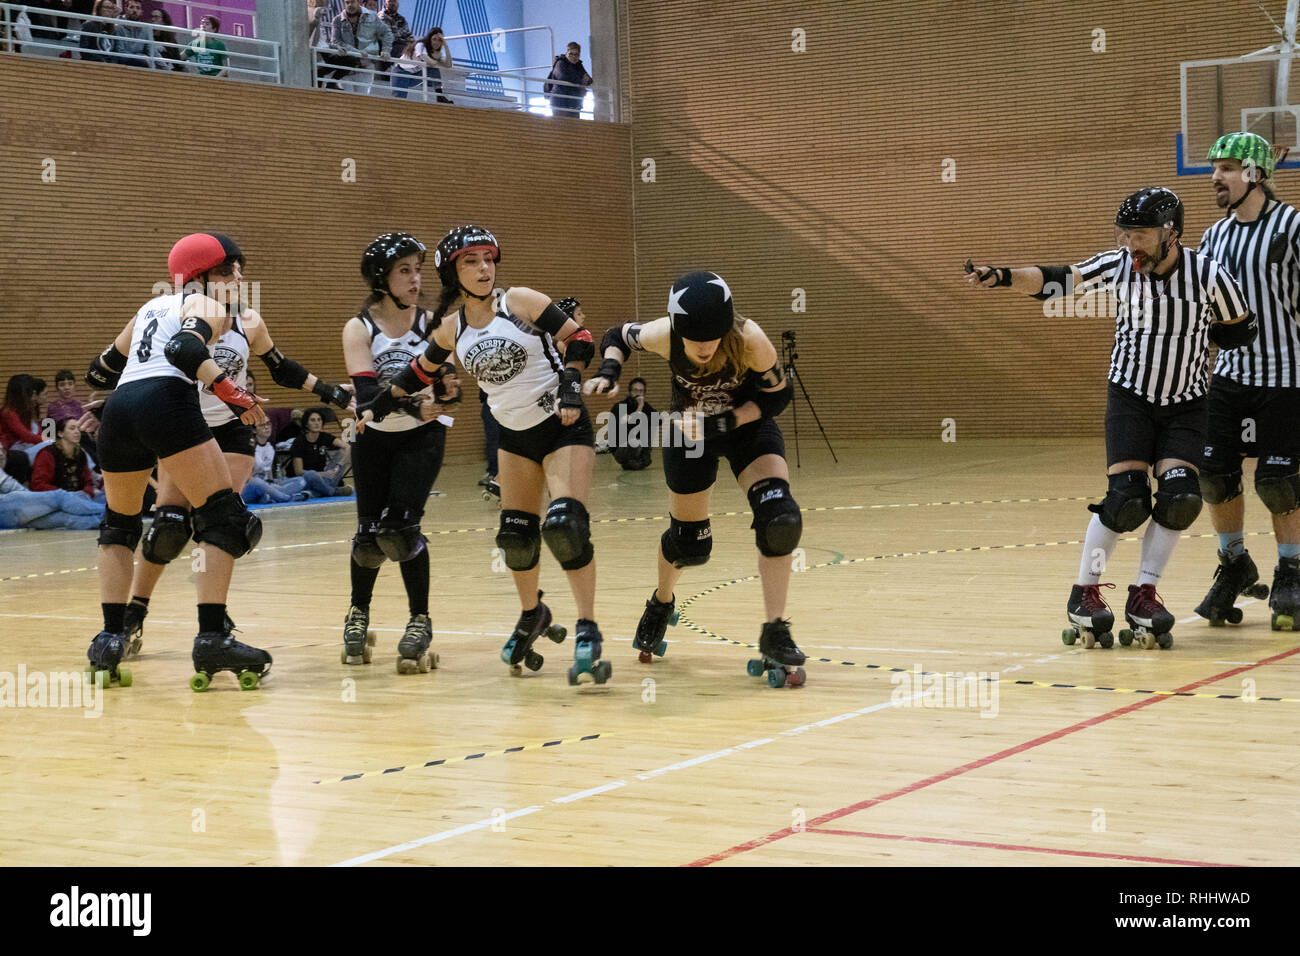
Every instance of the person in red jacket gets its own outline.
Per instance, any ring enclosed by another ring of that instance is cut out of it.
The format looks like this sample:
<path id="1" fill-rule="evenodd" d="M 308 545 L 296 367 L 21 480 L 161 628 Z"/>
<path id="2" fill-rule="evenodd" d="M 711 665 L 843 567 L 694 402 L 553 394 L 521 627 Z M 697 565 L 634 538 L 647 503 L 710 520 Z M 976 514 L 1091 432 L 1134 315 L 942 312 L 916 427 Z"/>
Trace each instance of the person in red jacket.
<path id="1" fill-rule="evenodd" d="M 58 489 L 73 492 L 82 492 L 87 496 L 93 498 L 95 494 L 95 487 L 87 456 L 80 446 L 81 431 L 75 418 L 62 418 L 56 424 L 57 440 L 41 449 L 33 462 L 30 491 L 45 491 Z"/>
<path id="2" fill-rule="evenodd" d="M 27 453 L 28 449 L 41 444 L 45 440 L 36 430 L 41 411 L 40 398 L 45 389 L 45 382 L 28 374 L 21 373 L 10 377 L 6 390 L 3 406 L 0 406 L 0 445 L 6 452 L 23 451 L 24 455 L 10 454 L 5 470 L 19 481 L 25 483 L 30 479 L 31 459 Z"/>

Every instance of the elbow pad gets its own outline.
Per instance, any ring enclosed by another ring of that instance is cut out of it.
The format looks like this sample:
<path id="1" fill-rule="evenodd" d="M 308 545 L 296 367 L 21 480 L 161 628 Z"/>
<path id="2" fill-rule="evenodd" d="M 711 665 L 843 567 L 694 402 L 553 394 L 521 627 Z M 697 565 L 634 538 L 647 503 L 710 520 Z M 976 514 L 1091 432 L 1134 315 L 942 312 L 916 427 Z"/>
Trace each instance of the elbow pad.
<path id="1" fill-rule="evenodd" d="M 85 376 L 85 380 L 93 389 L 102 390 L 110 390 L 115 388 L 127 363 L 128 358 L 120 353 L 115 346 L 111 346 L 93 360 Z"/>
<path id="2" fill-rule="evenodd" d="M 211 357 L 205 344 L 193 334 L 181 330 L 167 342 L 164 352 L 167 361 L 192 380 L 197 380 L 199 367 Z"/>
<path id="3" fill-rule="evenodd" d="M 565 359 L 566 364 L 576 362 L 581 363 L 585 369 L 589 366 L 595 354 L 595 349 L 591 333 L 585 329 L 581 329 L 568 339 L 566 344 Z"/>
<path id="4" fill-rule="evenodd" d="M 758 407 L 762 416 L 773 418 L 779 415 L 788 405 L 793 397 L 793 385 L 788 378 L 785 387 L 775 392 L 760 391 L 755 399 L 755 403 Z"/>
<path id="5" fill-rule="evenodd" d="M 553 336 L 557 335 L 566 322 L 570 321 L 570 317 L 566 314 L 553 303 L 549 303 L 539 316 L 531 323 L 537 328 Z"/>
<path id="6" fill-rule="evenodd" d="M 600 348 L 602 356 L 608 348 L 612 347 L 618 349 L 625 359 L 630 355 L 631 350 L 623 335 L 623 325 L 618 325 L 607 330 L 602 339 Z"/>
<path id="7" fill-rule="evenodd" d="M 1247 318 L 1243 321 L 1230 324 L 1215 323 L 1210 326 L 1209 337 L 1220 349 L 1231 349 L 1248 345 L 1256 339 L 1258 332 L 1258 325 L 1256 317 L 1253 313 L 1249 313 Z"/>
<path id="8" fill-rule="evenodd" d="M 1070 277 L 1070 268 L 1063 266 L 1038 266 L 1043 276 L 1043 289 L 1038 293 L 1031 294 L 1033 298 L 1043 301 L 1063 295 Z"/>
<path id="9" fill-rule="evenodd" d="M 269 351 L 259 356 L 270 371 L 272 379 L 275 383 L 284 387 L 298 389 L 302 388 L 309 374 L 307 370 L 297 362 L 285 358 L 278 348 L 273 347 Z"/>

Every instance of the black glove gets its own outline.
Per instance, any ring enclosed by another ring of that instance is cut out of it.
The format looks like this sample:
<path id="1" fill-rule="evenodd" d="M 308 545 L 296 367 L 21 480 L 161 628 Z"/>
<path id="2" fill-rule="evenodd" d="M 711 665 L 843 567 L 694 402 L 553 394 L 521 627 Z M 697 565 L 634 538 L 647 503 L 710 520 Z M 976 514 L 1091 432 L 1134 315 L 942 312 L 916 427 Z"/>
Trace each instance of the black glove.
<path id="1" fill-rule="evenodd" d="M 400 405 L 400 400 L 394 397 L 391 388 L 385 387 L 373 399 L 358 406 L 357 413 L 359 417 L 369 410 L 373 417 L 373 421 L 378 422 L 399 409 Z"/>
<path id="2" fill-rule="evenodd" d="M 351 393 L 339 385 L 332 386 L 318 379 L 316 383 L 311 390 L 325 401 L 333 404 L 341 409 L 345 409 L 349 406 L 351 399 Z"/>
<path id="3" fill-rule="evenodd" d="M 444 380 L 448 377 L 455 377 L 455 368 L 450 362 L 444 362 L 437 369 L 434 376 L 433 391 L 435 401 L 442 405 L 452 405 L 460 402 L 461 397 L 458 389 L 455 395 L 450 394 Z"/>
<path id="4" fill-rule="evenodd" d="M 602 363 L 597 375 L 605 378 L 609 380 L 611 385 L 617 383 L 621 373 L 622 365 L 617 359 L 611 358 L 605 358 Z"/>
<path id="5" fill-rule="evenodd" d="M 559 405 L 561 409 L 571 408 L 579 409 L 584 408 L 581 393 L 581 373 L 576 369 L 566 367 L 562 370 L 559 391 Z"/>
<path id="6" fill-rule="evenodd" d="M 730 410 L 723 413 L 706 417 L 703 422 L 703 436 L 705 440 L 724 436 L 735 430 L 737 425 L 735 412 Z"/>

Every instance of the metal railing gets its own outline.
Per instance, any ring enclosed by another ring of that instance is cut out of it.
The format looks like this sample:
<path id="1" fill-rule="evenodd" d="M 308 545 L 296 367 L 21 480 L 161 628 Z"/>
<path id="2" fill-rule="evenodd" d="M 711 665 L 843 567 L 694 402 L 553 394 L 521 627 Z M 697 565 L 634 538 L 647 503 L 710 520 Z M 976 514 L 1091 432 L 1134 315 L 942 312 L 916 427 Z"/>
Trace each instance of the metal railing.
<path id="1" fill-rule="evenodd" d="M 199 0 L 165 0 L 170 5 L 184 7 L 186 16 L 185 28 L 192 31 L 196 29 L 200 20 L 206 15 L 216 15 L 229 35 L 241 37 L 258 37 L 256 11 L 224 7 L 219 3 L 210 3 Z"/>
<path id="2" fill-rule="evenodd" d="M 0 2 L 0 52 L 104 62 L 150 69 L 189 72 L 198 75 L 238 79 L 250 82 L 280 84 L 282 75 L 280 43 L 228 34 L 207 34 L 199 30 L 185 43 L 186 29 L 118 18 L 71 15 L 18 3 Z M 124 26 L 140 30 L 140 36 L 127 36 L 117 31 Z M 112 32 L 93 26 L 97 24 L 112 28 Z"/>

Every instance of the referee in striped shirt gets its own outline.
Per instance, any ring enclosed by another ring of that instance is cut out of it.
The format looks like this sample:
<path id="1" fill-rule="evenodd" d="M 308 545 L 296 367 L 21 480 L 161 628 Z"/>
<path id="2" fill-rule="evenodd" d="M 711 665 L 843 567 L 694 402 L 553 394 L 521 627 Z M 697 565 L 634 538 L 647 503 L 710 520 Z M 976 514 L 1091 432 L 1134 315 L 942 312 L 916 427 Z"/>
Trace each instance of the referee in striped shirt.
<path id="1" fill-rule="evenodd" d="M 1258 582 L 1259 572 L 1244 545 L 1245 508 L 1242 493 L 1242 458 L 1257 457 L 1254 481 L 1256 493 L 1270 512 L 1279 556 L 1270 597 L 1273 630 L 1292 630 L 1300 603 L 1300 212 L 1277 199 L 1271 185 L 1276 160 L 1271 145 L 1262 136 L 1241 132 L 1224 135 L 1210 148 L 1216 202 L 1226 216 L 1204 232 L 1199 251 L 1223 264 L 1237 279 L 1259 324 L 1259 337 L 1247 347 L 1219 353 L 1209 393 L 1209 430 L 1201 468 L 1201 490 L 1220 540 L 1219 562 L 1210 591 L 1195 611 L 1215 626 L 1242 621 L 1242 612 L 1233 605 L 1239 593 L 1262 598 L 1269 590 Z"/>
<path id="2" fill-rule="evenodd" d="M 1145 647 L 1171 647 L 1174 619 L 1154 590 L 1179 537 L 1195 520 L 1203 506 L 1196 465 L 1204 450 L 1210 340 L 1227 349 L 1242 346 L 1254 338 L 1256 325 L 1234 280 L 1219 264 L 1181 245 L 1184 206 L 1167 188 L 1146 188 L 1125 198 L 1115 218 L 1117 248 L 1070 266 L 1007 268 L 967 265 L 966 283 L 971 289 L 1013 286 L 1043 301 L 1064 294 L 1107 293 L 1117 312 L 1115 342 L 1111 356 L 1105 427 L 1109 490 L 1100 504 L 1092 505 L 1078 580 L 1066 605 L 1070 626 L 1062 638 L 1069 645 L 1082 633 L 1085 646 L 1113 644 L 1113 615 L 1100 595 L 1100 577 L 1120 536 L 1138 529 L 1150 518 L 1142 543 L 1141 565 L 1136 585 L 1130 585 L 1125 616 L 1133 631 L 1120 632 L 1122 644 L 1138 638 Z M 1158 485 L 1153 507 L 1149 472 L 1153 465 Z"/>

